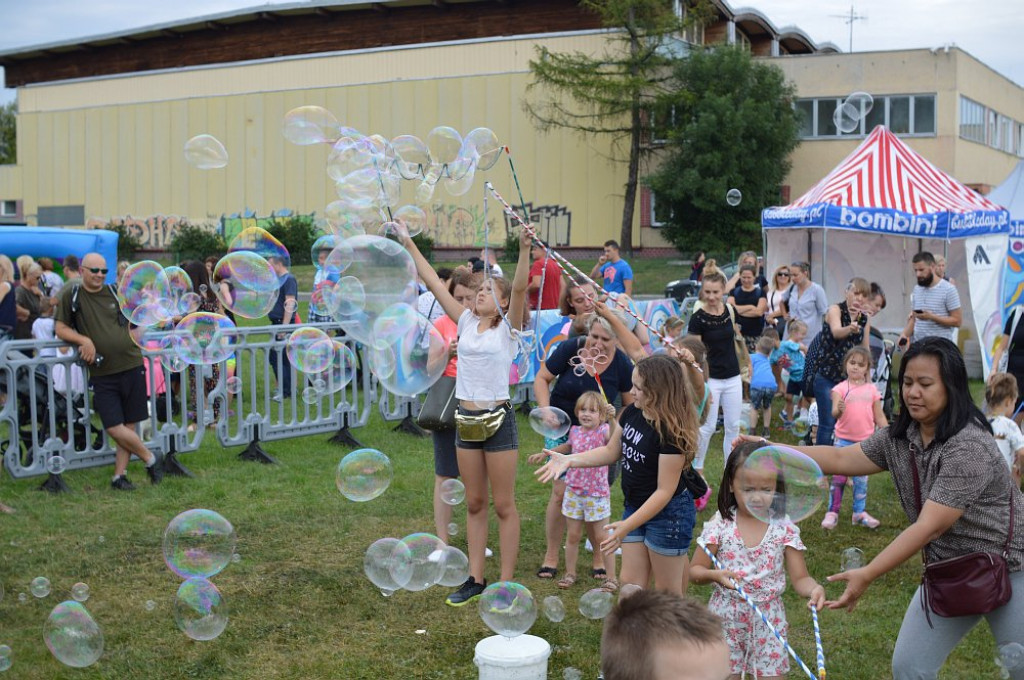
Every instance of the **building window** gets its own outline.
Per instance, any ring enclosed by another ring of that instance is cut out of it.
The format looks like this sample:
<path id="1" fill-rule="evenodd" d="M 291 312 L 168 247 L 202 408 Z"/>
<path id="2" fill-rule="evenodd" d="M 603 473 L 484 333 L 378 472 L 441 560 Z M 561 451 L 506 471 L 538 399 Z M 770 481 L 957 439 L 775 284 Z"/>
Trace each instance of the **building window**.
<path id="1" fill-rule="evenodd" d="M 985 143 L 985 130 L 984 126 L 985 118 L 985 107 L 979 103 L 962 96 L 960 99 L 960 124 L 959 133 L 961 138 L 980 143 Z"/>
<path id="2" fill-rule="evenodd" d="M 658 202 L 655 192 L 651 191 L 649 195 L 650 197 L 650 223 L 651 227 L 664 227 L 671 219 L 673 215 L 673 211 L 669 203 L 664 201 Z"/>
<path id="3" fill-rule="evenodd" d="M 5 217 L 13 217 L 17 215 L 17 205 L 15 200 L 2 200 L 0 203 L 0 216 Z"/>
<path id="4" fill-rule="evenodd" d="M 862 108 L 859 124 L 853 131 L 843 132 L 837 129 L 833 117 L 836 110 L 845 100 L 841 97 L 814 98 L 797 100 L 794 105 L 800 117 L 799 136 L 804 139 L 866 136 L 878 125 L 886 125 L 894 134 L 932 136 L 936 134 L 935 95 L 897 95 L 876 97 L 871 109 L 865 113 Z"/>
<path id="5" fill-rule="evenodd" d="M 668 142 L 670 134 L 675 126 L 675 107 L 670 105 L 652 109 L 647 112 L 647 116 L 651 126 L 650 135 L 650 144 L 657 146 L 663 146 Z"/>
<path id="6" fill-rule="evenodd" d="M 1024 157 L 1024 124 L 965 97 L 961 96 L 959 110 L 960 115 L 959 126 L 959 136 L 963 139 L 976 142 L 1019 157 Z"/>

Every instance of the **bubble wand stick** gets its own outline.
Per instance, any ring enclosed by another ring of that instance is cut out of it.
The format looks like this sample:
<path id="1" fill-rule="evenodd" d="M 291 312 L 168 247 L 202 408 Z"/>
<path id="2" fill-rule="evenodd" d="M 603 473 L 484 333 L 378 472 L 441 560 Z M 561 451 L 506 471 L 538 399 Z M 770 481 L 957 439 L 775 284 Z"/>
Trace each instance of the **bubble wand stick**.
<path id="1" fill-rule="evenodd" d="M 817 667 L 819 680 L 825 680 L 826 676 L 825 662 L 820 630 L 818 614 L 816 607 L 811 607 L 812 618 L 815 640 Z"/>
<path id="2" fill-rule="evenodd" d="M 754 602 L 738 582 L 734 579 L 730 578 L 730 582 L 745 601 L 761 619 L 770 632 L 783 644 L 790 655 L 799 665 L 811 680 L 819 680 L 809 668 L 802 660 L 788 642 L 769 621 L 767 617 Z M 716 557 L 707 547 L 704 543 L 698 541 L 697 543 L 707 555 L 718 570 L 724 571 L 723 567 Z"/>

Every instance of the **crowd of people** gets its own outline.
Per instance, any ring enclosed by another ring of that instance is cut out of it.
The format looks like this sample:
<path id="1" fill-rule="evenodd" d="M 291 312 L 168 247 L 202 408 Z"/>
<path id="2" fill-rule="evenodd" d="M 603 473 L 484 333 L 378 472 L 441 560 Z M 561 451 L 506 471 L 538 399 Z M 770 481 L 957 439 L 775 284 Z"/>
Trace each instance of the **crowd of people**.
<path id="1" fill-rule="evenodd" d="M 589 576 L 621 599 L 605 625 L 601 663 L 606 678 L 669 677 L 658 671 L 688 649 L 693 677 L 781 676 L 790 670 L 786 654 L 737 593 L 737 582 L 760 603 L 774 626 L 785 636 L 786 616 L 780 597 L 787 583 L 814 608 L 853 609 L 872 582 L 922 551 L 928 564 L 981 551 L 1005 556 L 1011 586 L 1024 587 L 1024 496 L 1020 491 L 1024 438 L 1019 428 L 1024 372 L 1024 334 L 1018 308 L 1007 321 L 986 389 L 987 415 L 970 400 L 964 359 L 950 337 L 962 321 L 958 292 L 935 257 L 925 251 L 912 258 L 916 281 L 909 318 L 899 337 L 898 409 L 890 424 L 872 375 L 872 317 L 888 303 L 879 284 L 851 278 L 840 299 L 830 302 L 805 261 L 778 266 L 767 280 L 760 257 L 744 252 L 732 278 L 699 252 L 692 277 L 700 281 L 699 299 L 688 319 L 669 318 L 659 330 L 663 337 L 656 350 L 644 326 L 618 310 L 633 292 L 634 273 L 611 240 L 588 277 L 566 278 L 545 243 L 522 236 L 513 276 L 506 277 L 488 249 L 464 267 L 435 271 L 408 236 L 401 235 L 425 289 L 418 306 L 449 344 L 448 377 L 456 406 L 452 423 L 434 429 L 434 518 L 438 537 L 447 542 L 452 509 L 440 496 L 445 482 L 459 477 L 465 485 L 469 578 L 445 599 L 454 608 L 476 601 L 486 586 L 489 507 L 497 517 L 501 580 L 515 580 L 521 535 L 515 488 L 520 442 L 508 388 L 530 310 L 561 309 L 565 339 L 546 356 L 532 383 L 537 407 L 557 407 L 571 420 L 568 432 L 529 456 L 540 482 L 552 484 L 544 518 L 546 549 L 535 575 L 570 590 L 581 579 L 578 550 L 585 534 L 593 553 Z M 0 255 L 0 331 L 2 339 L 55 336 L 76 347 L 87 368 L 95 408 L 117 449 L 113 488 L 131 489 L 125 470 L 132 454 L 143 460 L 154 485 L 162 479 L 161 457 L 146 449 L 134 426 L 145 418 L 146 371 L 105 280 L 109 267 L 100 255 L 64 260 L 65 282 L 46 259 L 18 258 L 18 283 L 10 260 Z M 799 526 L 790 521 L 767 522 L 751 509 L 777 492 L 779 479 L 760 476 L 742 464 L 755 450 L 769 444 L 776 416 L 784 429 L 799 421 L 815 428 L 802 451 L 833 477 L 822 528 L 836 528 L 846 486 L 853 484 L 852 524 L 874 530 L 881 522 L 867 511 L 868 476 L 888 470 L 907 518 L 907 526 L 869 564 L 827 577 L 846 586 L 841 596 L 828 601 L 822 584 L 808 573 Z M 999 644 L 1024 643 L 1024 595 L 1015 594 L 989 610 L 933 617 L 921 588 L 908 607 L 892 658 L 896 678 L 934 678 L 952 648 L 984 616 Z M 272 325 L 296 322 L 298 288 L 285 260 L 270 260 L 283 285 L 269 318 Z M 205 264 L 185 263 L 205 311 L 223 312 Z M 704 464 L 713 433 L 723 429 L 723 477 L 708 480 Z M 272 356 L 280 397 L 289 398 L 291 369 L 286 356 Z M 684 599 L 690 582 L 715 585 L 706 609 Z M 618 477 L 624 501 L 622 516 L 612 517 L 611 488 Z M 639 637 L 650 652 L 648 670 L 635 674 Z M 698 514 L 710 503 L 714 512 L 697 528 Z M 204 375 L 208 391 L 220 378 Z M 702 548 L 690 554 L 695 534 Z M 190 374 L 192 394 L 200 377 Z"/>

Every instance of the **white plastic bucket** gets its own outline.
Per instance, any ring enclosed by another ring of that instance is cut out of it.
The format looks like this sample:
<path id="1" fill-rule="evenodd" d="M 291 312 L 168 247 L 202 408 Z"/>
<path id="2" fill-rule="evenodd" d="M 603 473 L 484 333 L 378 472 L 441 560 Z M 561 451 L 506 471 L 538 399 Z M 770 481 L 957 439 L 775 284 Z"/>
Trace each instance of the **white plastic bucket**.
<path id="1" fill-rule="evenodd" d="M 474 663 L 479 667 L 479 680 L 545 680 L 547 676 L 547 664 L 551 651 L 551 645 L 542 638 L 530 635 L 523 635 L 510 639 L 496 635 L 482 640 L 476 645 Z"/>

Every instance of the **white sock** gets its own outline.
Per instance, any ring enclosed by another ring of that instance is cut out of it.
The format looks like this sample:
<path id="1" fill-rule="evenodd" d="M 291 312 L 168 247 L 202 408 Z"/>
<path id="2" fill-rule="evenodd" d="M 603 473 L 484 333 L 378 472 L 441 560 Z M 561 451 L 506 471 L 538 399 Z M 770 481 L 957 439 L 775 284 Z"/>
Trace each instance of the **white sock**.
<path id="1" fill-rule="evenodd" d="M 123 477 L 123 475 L 114 475 L 112 478 L 112 482 L 116 482 L 119 479 Z"/>
<path id="2" fill-rule="evenodd" d="M 150 468 L 154 465 L 155 465 L 157 461 L 157 458 L 154 454 L 150 461 L 148 461 L 145 465 L 146 468 Z"/>

